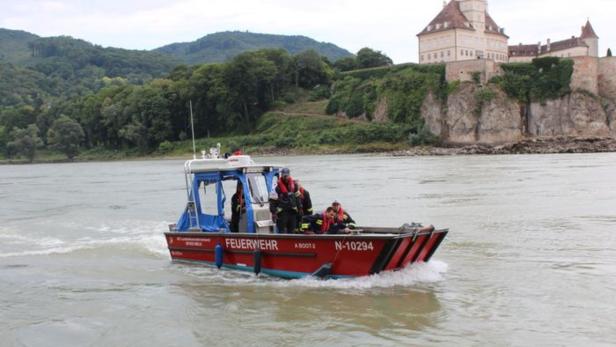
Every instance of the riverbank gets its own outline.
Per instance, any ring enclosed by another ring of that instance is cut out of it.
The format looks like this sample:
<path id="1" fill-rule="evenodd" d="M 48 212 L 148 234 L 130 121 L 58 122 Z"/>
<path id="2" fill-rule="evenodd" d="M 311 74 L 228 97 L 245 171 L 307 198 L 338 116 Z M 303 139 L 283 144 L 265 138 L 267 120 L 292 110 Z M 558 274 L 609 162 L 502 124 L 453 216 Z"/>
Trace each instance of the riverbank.
<path id="1" fill-rule="evenodd" d="M 495 146 L 477 144 L 462 146 L 440 147 L 414 147 L 407 150 L 393 152 L 392 155 L 397 156 L 431 156 L 466 155 L 494 155 L 517 154 L 554 154 L 577 153 L 593 153 L 616 152 L 616 139 L 610 138 L 580 138 L 558 137 L 556 138 L 545 138 L 529 139 L 514 143 L 506 144 Z"/>
<path id="2" fill-rule="evenodd" d="M 405 143 L 395 144 L 383 142 L 374 142 L 358 145 L 343 145 L 337 146 L 325 145 L 295 148 L 282 148 L 273 146 L 251 147 L 244 148 L 246 152 L 254 156 L 292 156 L 315 155 L 358 154 L 378 154 L 396 156 L 448 156 L 471 155 L 495 155 L 593 153 L 616 152 L 616 139 L 606 138 L 573 138 L 562 137 L 558 138 L 538 139 L 530 139 L 515 143 L 493 146 L 479 144 L 462 146 L 411 146 Z M 47 152 L 36 158 L 32 164 L 53 163 L 82 162 L 125 161 L 187 159 L 192 157 L 191 149 L 186 149 L 165 153 L 156 152 L 149 155 L 145 155 L 134 152 L 127 152 L 96 150 L 86 152 L 71 161 L 62 157 L 59 153 Z M 0 165 L 23 164 L 31 164 L 25 158 L 15 160 L 0 160 Z M 224 143 L 224 138 L 218 139 Z"/>

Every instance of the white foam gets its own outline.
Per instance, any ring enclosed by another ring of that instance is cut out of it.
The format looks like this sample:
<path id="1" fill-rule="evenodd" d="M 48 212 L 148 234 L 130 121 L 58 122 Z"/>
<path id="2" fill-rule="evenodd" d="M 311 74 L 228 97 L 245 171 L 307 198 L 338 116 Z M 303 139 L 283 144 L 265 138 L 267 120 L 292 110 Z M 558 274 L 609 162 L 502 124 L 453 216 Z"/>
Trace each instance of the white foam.
<path id="1" fill-rule="evenodd" d="M 234 286 L 241 285 L 248 285 L 285 288 L 319 288 L 356 291 L 363 291 L 371 289 L 382 289 L 398 287 L 411 287 L 425 283 L 434 283 L 444 280 L 444 275 L 447 271 L 448 265 L 441 261 L 433 260 L 428 263 L 414 264 L 402 270 L 386 272 L 374 275 L 347 279 L 325 280 L 311 277 L 295 280 L 286 280 L 263 275 L 256 276 L 252 273 L 225 269 L 221 270 L 208 266 L 188 265 L 182 269 L 189 274 L 211 283 Z"/>
<path id="2" fill-rule="evenodd" d="M 141 249 L 158 256 L 169 256 L 163 232 L 167 228 L 168 222 L 145 222 L 127 221 L 112 225 L 105 224 L 97 227 L 86 227 L 82 229 L 87 231 L 92 235 L 71 240 L 68 235 L 64 240 L 57 238 L 28 236 L 3 229 L 0 233 L 0 239 L 5 245 L 9 244 L 14 249 L 24 249 L 17 252 L 0 252 L 0 258 L 60 254 L 64 254 L 82 250 L 95 249 L 101 247 L 116 246 Z"/>
<path id="3" fill-rule="evenodd" d="M 389 271 L 374 275 L 348 279 L 328 280 L 321 280 L 316 278 L 310 277 L 302 279 L 289 281 L 287 285 L 311 288 L 327 288 L 340 289 L 363 290 L 379 288 L 410 287 L 422 283 L 432 283 L 442 281 L 449 265 L 441 261 L 434 260 L 428 263 L 424 263 L 414 264 L 406 268 L 399 271 Z"/>

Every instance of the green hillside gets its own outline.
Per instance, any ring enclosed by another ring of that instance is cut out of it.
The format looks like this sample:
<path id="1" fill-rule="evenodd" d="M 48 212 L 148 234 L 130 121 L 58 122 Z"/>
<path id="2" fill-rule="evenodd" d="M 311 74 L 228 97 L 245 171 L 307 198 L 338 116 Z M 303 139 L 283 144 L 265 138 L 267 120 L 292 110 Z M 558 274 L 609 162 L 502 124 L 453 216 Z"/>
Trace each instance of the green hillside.
<path id="1" fill-rule="evenodd" d="M 31 52 L 28 46 L 29 43 L 39 38 L 38 36 L 24 31 L 12 30 L 4 29 L 0 28 L 0 62 L 18 63 L 18 64 L 23 62 L 30 58 Z"/>
<path id="2" fill-rule="evenodd" d="M 156 51 L 173 55 L 188 64 L 194 64 L 220 62 L 224 62 L 244 52 L 268 48 L 281 48 L 293 55 L 307 50 L 314 50 L 331 61 L 335 61 L 341 58 L 353 56 L 350 52 L 330 43 L 319 42 L 304 36 L 296 36 L 276 35 L 234 31 L 210 34 L 194 42 L 172 44 L 158 48 Z"/>
<path id="3" fill-rule="evenodd" d="M 181 62 L 170 56 L 156 52 L 106 48 L 81 40 L 65 36 L 44 38 L 22 31 L 0 29 L 0 106 L 39 106 L 56 98 L 66 99 L 89 94 L 111 83 L 133 83 L 140 84 L 166 74 Z"/>

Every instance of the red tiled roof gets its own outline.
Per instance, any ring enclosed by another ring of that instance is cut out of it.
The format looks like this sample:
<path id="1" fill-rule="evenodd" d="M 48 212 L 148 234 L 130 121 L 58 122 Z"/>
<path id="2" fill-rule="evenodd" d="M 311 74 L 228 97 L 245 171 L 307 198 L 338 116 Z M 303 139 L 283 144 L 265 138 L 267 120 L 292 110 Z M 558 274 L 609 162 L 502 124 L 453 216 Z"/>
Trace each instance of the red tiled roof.
<path id="1" fill-rule="evenodd" d="M 538 51 L 539 47 L 537 44 L 531 45 L 524 45 L 520 44 L 520 45 L 513 46 L 509 46 L 509 56 L 512 57 L 535 57 L 538 55 Z"/>
<path id="2" fill-rule="evenodd" d="M 486 12 L 486 32 L 505 36 L 505 37 L 509 38 L 496 23 L 490 15 Z"/>
<path id="3" fill-rule="evenodd" d="M 570 39 L 554 42 L 550 44 L 550 48 L 548 51 L 548 45 L 541 45 L 539 54 L 539 45 L 537 44 L 525 45 L 509 46 L 509 57 L 536 57 L 541 54 L 545 54 L 551 52 L 556 52 L 572 48 L 579 47 L 589 47 L 579 38 L 573 37 Z"/>
<path id="4" fill-rule="evenodd" d="M 550 49 L 548 52 L 548 45 L 541 45 L 541 55 L 549 52 L 553 52 L 565 50 L 576 47 L 589 47 L 579 38 L 573 37 L 570 39 L 554 42 L 550 44 Z"/>
<path id="5" fill-rule="evenodd" d="M 594 38 L 597 39 L 599 38 L 595 32 L 589 20 L 588 20 L 585 26 L 583 27 L 582 28 L 582 33 L 580 37 L 582 39 Z"/>
<path id="6" fill-rule="evenodd" d="M 463 13 L 460 8 L 460 2 L 456 0 L 451 0 L 443 9 L 429 24 L 424 30 L 417 35 L 417 36 L 454 29 L 463 29 L 472 31 L 476 31 L 470 24 L 470 22 Z M 486 11 L 486 25 L 485 32 L 495 34 L 506 36 L 501 30 L 501 29 Z M 444 26 L 446 22 L 448 26 Z"/>
<path id="7" fill-rule="evenodd" d="M 459 2 L 454 0 L 449 2 L 443 9 L 418 36 L 426 34 L 454 29 L 464 29 L 474 31 L 472 27 L 466 26 L 469 22 L 460 9 Z M 444 23 L 447 23 L 447 27 L 445 27 Z M 437 24 L 440 27 L 437 29 Z"/>

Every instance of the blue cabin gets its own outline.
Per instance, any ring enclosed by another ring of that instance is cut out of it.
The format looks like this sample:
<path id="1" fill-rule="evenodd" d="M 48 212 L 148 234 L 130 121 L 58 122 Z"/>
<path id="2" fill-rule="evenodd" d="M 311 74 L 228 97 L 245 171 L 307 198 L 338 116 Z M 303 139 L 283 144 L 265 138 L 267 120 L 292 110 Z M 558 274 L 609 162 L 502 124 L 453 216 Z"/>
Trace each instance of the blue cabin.
<path id="1" fill-rule="evenodd" d="M 248 155 L 241 155 L 231 156 L 225 159 L 219 158 L 218 153 L 214 148 L 207 157 L 203 154 L 203 159 L 194 159 L 186 162 L 184 168 L 186 184 L 187 202 L 186 208 L 176 224 L 170 226 L 170 231 L 177 232 L 197 232 L 226 233 L 231 232 L 231 221 L 230 208 L 232 195 L 239 191 L 238 184 L 242 187 L 240 195 L 245 205 L 245 212 L 240 214 L 238 229 L 239 233 L 275 233 L 275 227 L 269 207 L 270 192 L 274 191 L 280 167 L 269 165 L 256 165 Z"/>

